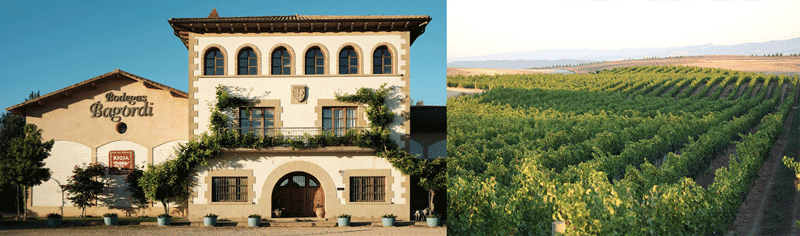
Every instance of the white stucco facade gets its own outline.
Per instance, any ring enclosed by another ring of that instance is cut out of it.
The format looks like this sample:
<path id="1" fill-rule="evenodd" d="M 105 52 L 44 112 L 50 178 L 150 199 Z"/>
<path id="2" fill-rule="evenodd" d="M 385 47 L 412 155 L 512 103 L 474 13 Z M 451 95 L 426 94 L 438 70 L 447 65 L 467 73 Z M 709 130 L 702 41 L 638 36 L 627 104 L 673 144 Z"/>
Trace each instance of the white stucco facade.
<path id="1" fill-rule="evenodd" d="M 409 51 L 401 46 L 410 42 L 399 33 L 374 35 L 329 33 L 320 35 L 257 35 L 195 36 L 197 43 L 190 55 L 197 55 L 190 68 L 199 68 L 189 72 L 198 79 L 192 83 L 198 90 L 192 95 L 199 101 L 191 108 L 198 113 L 192 120 L 199 125 L 192 132 L 196 136 L 208 131 L 210 110 L 216 99 L 216 87 L 220 85 L 227 87 L 235 95 L 253 100 L 278 99 L 285 115 L 281 116 L 283 127 L 314 127 L 316 122 L 320 117 L 308 115 L 314 113 L 320 99 L 335 99 L 336 94 L 354 94 L 358 89 L 363 87 L 376 89 L 383 85 L 396 88 L 388 104 L 396 115 L 408 110 L 409 104 L 401 102 L 407 99 L 408 82 L 401 76 L 408 73 L 404 67 L 410 63 L 402 58 L 408 58 Z M 260 55 L 259 75 L 236 76 L 238 55 L 239 51 L 248 47 Z M 293 56 L 292 75 L 270 75 L 270 54 L 279 47 L 287 49 Z M 304 53 L 311 47 L 318 47 L 324 52 L 327 67 L 324 75 L 305 75 Z M 360 60 L 359 74 L 338 75 L 339 55 L 340 50 L 348 46 L 352 47 L 358 52 Z M 203 58 L 208 51 L 217 48 L 225 54 L 225 75 L 203 75 L 204 62 Z M 372 73 L 373 53 L 379 46 L 385 46 L 393 53 L 392 57 L 393 73 L 376 75 Z M 302 104 L 291 104 L 292 85 L 304 85 L 308 87 L 307 103 Z M 409 133 L 401 124 L 405 121 L 399 115 L 391 126 L 394 134 L 392 136 L 403 149 L 406 143 L 401 141 L 400 135 Z M 362 112 L 363 120 L 368 120 Z M 359 124 L 359 126 L 368 126 L 368 124 Z M 234 118 L 231 112 L 229 118 Z"/>
<path id="2" fill-rule="evenodd" d="M 314 163 L 322 167 L 335 184 L 335 188 L 344 188 L 345 186 L 343 177 L 339 171 L 350 169 L 389 169 L 394 180 L 391 184 L 391 188 L 395 190 L 390 202 L 394 204 L 405 204 L 407 200 L 401 197 L 402 193 L 406 193 L 407 189 L 400 186 L 406 181 L 402 174 L 391 166 L 389 162 L 382 158 L 372 156 L 372 157 L 359 156 L 353 157 L 321 156 L 284 156 L 268 157 L 257 160 L 238 159 L 235 155 L 231 155 L 226 159 L 233 159 L 237 161 L 222 165 L 211 163 L 217 169 L 233 168 L 240 169 L 258 170 L 255 174 L 255 182 L 254 186 L 255 194 L 255 198 L 252 204 L 259 204 L 258 200 L 262 198 L 262 187 L 265 183 L 274 185 L 276 183 L 266 183 L 267 176 L 278 167 L 288 162 L 297 161 L 304 161 Z M 198 183 L 193 190 L 198 193 L 192 200 L 194 204 L 207 204 L 209 197 L 204 195 L 209 183 L 204 182 L 208 172 L 205 168 L 200 168 L 197 175 Z M 342 191 L 337 191 L 338 204 L 346 204 Z"/>
<path id="3" fill-rule="evenodd" d="M 66 199 L 68 193 L 63 193 L 63 199 L 61 189 L 58 185 L 65 185 L 75 166 L 82 166 L 91 163 L 91 149 L 87 146 L 76 142 L 68 141 L 55 141 L 49 157 L 44 160 L 45 168 L 51 169 L 51 176 L 50 180 L 46 181 L 40 185 L 32 187 L 32 206 L 39 206 L 58 207 L 62 206 L 62 199 L 64 202 L 64 206 L 71 206 L 72 202 Z"/>
<path id="4" fill-rule="evenodd" d="M 175 141 L 170 141 L 157 146 L 153 148 L 153 165 L 156 165 L 162 163 L 167 160 L 175 158 L 175 153 L 179 145 L 187 143 L 187 140 L 173 140 Z"/>
<path id="5" fill-rule="evenodd" d="M 322 128 L 322 109 L 333 107 L 357 107 L 357 127 L 370 127 L 364 104 L 336 102 L 336 95 L 355 94 L 359 88 L 377 89 L 384 85 L 392 90 L 385 104 L 396 115 L 390 126 L 390 137 L 402 148 L 408 148 L 409 123 L 404 116 L 410 110 L 409 91 L 409 60 L 411 39 L 407 30 L 382 32 L 341 32 L 233 33 L 188 33 L 187 47 L 189 56 L 190 135 L 200 135 L 209 131 L 211 112 L 216 101 L 216 91 L 219 85 L 235 96 L 247 99 L 255 103 L 254 108 L 275 109 L 274 128 Z M 382 214 L 392 213 L 403 219 L 408 219 L 410 199 L 409 176 L 404 175 L 385 159 L 375 155 L 375 151 L 354 153 L 337 149 L 314 148 L 313 154 L 303 150 L 277 150 L 226 152 L 221 155 L 218 162 L 207 167 L 198 167 L 196 180 L 189 208 L 190 218 L 199 217 L 208 212 L 218 212 L 244 218 L 251 212 L 239 212 L 252 208 L 264 216 L 275 217 L 271 211 L 284 206 L 272 205 L 278 201 L 287 201 L 273 190 L 279 180 L 292 173 L 304 173 L 320 181 L 318 193 L 313 199 L 315 205 L 323 204 L 326 219 L 342 213 L 358 218 L 379 218 Z M 375 202 L 363 202 L 350 199 L 350 177 L 378 177 L 385 180 L 386 199 Z M 211 183 L 213 178 L 226 178 L 247 177 L 247 186 L 254 196 L 247 195 L 247 201 L 227 202 L 215 202 L 210 195 L 219 190 Z M 291 73 L 287 75 L 271 75 L 272 53 L 277 49 L 286 49 L 291 56 Z M 258 60 L 258 74 L 237 75 L 239 53 L 246 48 L 254 50 Z M 317 47 L 324 55 L 324 74 L 305 74 L 306 51 Z M 339 74 L 339 57 L 341 50 L 351 47 L 357 53 L 358 67 L 356 74 Z M 379 74 L 373 74 L 373 55 L 378 48 L 384 48 L 391 53 L 391 72 Z M 206 75 L 207 52 L 218 50 L 224 55 L 224 74 Z M 238 107 L 221 111 L 228 117 L 230 128 L 238 128 Z M 293 97 L 295 85 L 305 87 L 306 95 L 302 102 Z"/>

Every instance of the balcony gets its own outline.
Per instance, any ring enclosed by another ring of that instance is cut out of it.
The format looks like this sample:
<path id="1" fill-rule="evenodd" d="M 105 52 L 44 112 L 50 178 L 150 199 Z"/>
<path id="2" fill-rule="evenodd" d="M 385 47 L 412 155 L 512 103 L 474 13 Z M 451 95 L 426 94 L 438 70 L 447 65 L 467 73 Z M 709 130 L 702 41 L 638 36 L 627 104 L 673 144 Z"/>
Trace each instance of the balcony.
<path id="1" fill-rule="evenodd" d="M 343 127 L 339 128 L 303 127 L 257 128 L 259 129 L 233 127 L 219 130 L 219 141 L 225 152 L 248 153 L 293 154 L 324 154 L 333 152 L 338 153 L 347 153 L 347 155 L 375 155 L 374 147 L 380 139 L 380 134 L 371 133 L 371 127 Z"/>
<path id="2" fill-rule="evenodd" d="M 227 128 L 222 128 L 220 133 L 227 132 L 232 132 L 243 136 L 244 135 L 249 133 L 256 137 L 266 136 L 271 137 L 282 137 L 287 139 L 307 141 L 308 137 L 314 136 L 325 135 L 337 137 L 342 137 L 348 134 L 348 132 L 362 133 L 366 134 L 372 129 L 369 127 L 295 127 L 284 127 L 252 128 L 231 127 Z"/>
<path id="3" fill-rule="evenodd" d="M 371 127 L 290 127 L 248 128 L 231 127 L 218 130 L 220 141 L 223 147 L 231 149 L 259 149 L 277 147 L 290 147 L 293 149 L 304 149 L 330 147 L 341 147 L 348 146 L 353 147 L 370 148 L 378 144 L 376 141 L 381 140 L 381 134 L 373 133 Z"/>

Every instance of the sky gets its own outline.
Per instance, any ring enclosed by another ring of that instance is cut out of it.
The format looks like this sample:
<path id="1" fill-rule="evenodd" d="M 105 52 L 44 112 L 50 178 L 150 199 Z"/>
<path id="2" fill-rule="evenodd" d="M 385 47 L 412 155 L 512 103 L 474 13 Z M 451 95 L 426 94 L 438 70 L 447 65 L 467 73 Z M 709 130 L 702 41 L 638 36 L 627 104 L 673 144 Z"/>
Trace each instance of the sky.
<path id="1" fill-rule="evenodd" d="M 692 46 L 705 44 L 726 45 L 787 39 L 800 37 L 800 1 L 702 1 L 554 1 L 467 1 L 449 0 L 447 4 L 448 23 L 447 48 L 448 61 L 461 57 L 549 49 L 587 49 L 610 50 L 618 49 Z"/>
<path id="2" fill-rule="evenodd" d="M 372 1 L 368 0 L 342 1 L 316 1 L 304 0 L 282 1 L 243 1 L 219 3 L 215 1 L 136 1 L 106 0 L 96 1 L 0 2 L 0 53 L 0 71 L 0 107 L 2 111 L 11 106 L 24 102 L 32 91 L 39 91 L 43 95 L 118 69 L 149 79 L 183 91 L 188 91 L 188 52 L 167 21 L 171 18 L 183 18 L 206 17 L 215 7 L 221 17 L 244 16 L 299 15 L 429 15 L 432 19 L 425 31 L 411 46 L 411 97 L 414 101 L 423 100 L 426 105 L 444 105 L 446 101 L 446 0 Z"/>

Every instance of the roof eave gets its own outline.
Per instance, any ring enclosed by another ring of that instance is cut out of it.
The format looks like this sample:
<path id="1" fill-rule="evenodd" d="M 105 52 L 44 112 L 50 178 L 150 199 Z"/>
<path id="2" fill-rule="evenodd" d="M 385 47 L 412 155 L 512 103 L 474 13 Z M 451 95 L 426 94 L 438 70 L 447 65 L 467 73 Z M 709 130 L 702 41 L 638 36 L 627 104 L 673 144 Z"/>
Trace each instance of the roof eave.
<path id="1" fill-rule="evenodd" d="M 362 18 L 348 18 L 294 19 L 267 19 L 271 17 L 239 17 L 217 18 L 172 18 L 168 21 L 174 31 L 174 35 L 180 39 L 188 50 L 188 38 L 189 32 L 198 33 L 261 33 L 312 32 L 374 32 L 409 31 L 411 35 L 411 44 L 423 33 L 431 18 L 427 16 L 413 16 L 393 18 L 388 17 Z M 334 29 L 334 25 L 328 23 L 336 23 Z"/>
<path id="2" fill-rule="evenodd" d="M 18 115 L 24 116 L 24 111 L 30 107 L 36 105 L 43 106 L 43 100 L 48 99 L 59 94 L 63 95 L 68 94 L 68 92 L 83 86 L 96 86 L 96 81 L 110 77 L 110 76 L 118 74 L 157 88 L 163 89 L 182 97 L 188 98 L 188 93 L 173 88 L 135 75 L 118 69 L 95 77 L 58 90 L 38 97 L 10 107 L 6 108 L 6 110 Z"/>

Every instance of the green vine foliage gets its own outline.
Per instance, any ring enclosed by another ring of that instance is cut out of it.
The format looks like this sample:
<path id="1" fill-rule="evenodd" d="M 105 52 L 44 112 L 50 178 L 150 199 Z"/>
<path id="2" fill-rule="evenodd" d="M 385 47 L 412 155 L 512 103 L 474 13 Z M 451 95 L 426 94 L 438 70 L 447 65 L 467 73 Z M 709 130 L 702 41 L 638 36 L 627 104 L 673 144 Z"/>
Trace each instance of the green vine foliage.
<path id="1" fill-rule="evenodd" d="M 216 88 L 216 95 L 217 101 L 214 105 L 212 109 L 210 121 L 211 123 L 211 128 L 215 133 L 227 127 L 229 121 L 227 117 L 221 111 L 231 108 L 240 107 L 252 107 L 252 102 L 244 98 L 238 97 L 231 94 L 226 88 L 219 84 Z"/>
<path id="2" fill-rule="evenodd" d="M 382 84 L 379 89 L 363 88 L 358 89 L 354 95 L 336 95 L 336 100 L 343 102 L 358 103 L 367 105 L 367 117 L 370 122 L 371 128 L 388 128 L 394 118 L 395 114 L 391 113 L 385 103 L 393 87 L 386 88 L 386 84 Z"/>
<path id="3" fill-rule="evenodd" d="M 783 163 L 794 172 L 798 180 L 800 180 L 800 163 L 793 160 L 795 158 L 793 158 L 785 156 L 782 160 Z M 800 190 L 800 184 L 795 184 L 798 189 L 799 192 Z M 795 221 L 796 225 L 800 226 L 800 221 Z"/>
<path id="4" fill-rule="evenodd" d="M 134 169 L 129 172 L 125 179 L 125 183 L 127 183 L 126 190 L 131 193 L 130 199 L 132 205 L 136 205 L 139 208 L 148 208 L 149 206 L 147 198 L 143 189 L 139 184 L 139 179 L 141 179 L 143 175 L 144 171 L 140 169 Z"/>
<path id="5" fill-rule="evenodd" d="M 396 87 L 388 87 L 384 84 L 377 89 L 365 88 L 361 88 L 353 95 L 344 94 L 335 96 L 338 101 L 359 103 L 367 105 L 367 117 L 371 123 L 372 132 L 371 137 L 372 146 L 378 149 L 377 155 L 386 159 L 396 168 L 406 175 L 420 176 L 420 186 L 429 191 L 430 196 L 429 209 L 434 210 L 433 197 L 435 191 L 446 187 L 446 159 L 440 158 L 432 160 L 420 159 L 406 151 L 400 149 L 394 141 L 389 136 L 390 131 L 389 127 L 395 116 L 384 103 Z"/>

